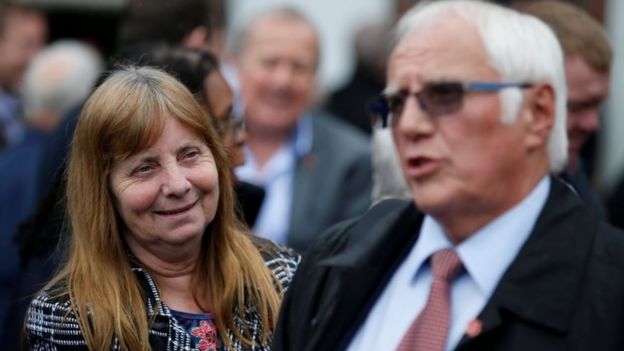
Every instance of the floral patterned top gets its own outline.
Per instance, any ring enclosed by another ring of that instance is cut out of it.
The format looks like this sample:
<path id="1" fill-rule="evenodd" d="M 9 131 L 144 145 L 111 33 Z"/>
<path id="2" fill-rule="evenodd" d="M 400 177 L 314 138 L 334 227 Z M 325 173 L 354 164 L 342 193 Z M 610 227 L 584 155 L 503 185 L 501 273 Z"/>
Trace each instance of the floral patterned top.
<path id="1" fill-rule="evenodd" d="M 196 348 L 201 351 L 222 351 L 224 347 L 219 347 L 224 344 L 219 338 L 216 325 L 213 316 L 209 313 L 190 313 L 173 310 L 170 310 L 172 315 L 178 322 L 191 336 L 196 345 Z"/>

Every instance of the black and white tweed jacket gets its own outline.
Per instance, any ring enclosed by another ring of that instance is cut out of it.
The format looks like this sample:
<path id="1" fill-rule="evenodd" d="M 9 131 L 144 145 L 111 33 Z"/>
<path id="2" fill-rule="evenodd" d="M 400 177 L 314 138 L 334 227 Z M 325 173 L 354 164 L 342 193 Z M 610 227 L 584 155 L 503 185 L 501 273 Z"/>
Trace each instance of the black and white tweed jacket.
<path id="1" fill-rule="evenodd" d="M 66 298 L 60 300 L 53 297 L 45 290 L 32 301 L 27 315 L 26 326 L 29 346 L 35 351 L 88 350 L 77 320 L 70 307 L 70 300 Z M 172 315 L 169 308 L 161 301 L 159 292 L 151 276 L 143 268 L 133 267 L 141 285 L 146 292 L 146 307 L 149 314 L 155 317 L 149 333 L 151 350 L 186 351 L 198 350 L 190 336 Z M 289 249 L 258 241 L 265 263 L 281 283 L 285 290 L 288 286 L 301 259 L 300 255 Z M 227 332 L 233 341 L 232 347 L 227 350 L 236 351 L 270 351 L 270 344 L 261 344 L 260 335 L 261 320 L 254 306 L 248 306 L 244 312 L 245 319 L 235 318 L 235 324 L 241 332 L 244 325 L 254 332 L 253 337 L 255 345 L 251 347 L 244 347 L 231 331 Z M 118 343 L 114 340 L 110 350 L 120 350 Z M 233 316 L 238 316 L 238 310 L 234 310 Z"/>

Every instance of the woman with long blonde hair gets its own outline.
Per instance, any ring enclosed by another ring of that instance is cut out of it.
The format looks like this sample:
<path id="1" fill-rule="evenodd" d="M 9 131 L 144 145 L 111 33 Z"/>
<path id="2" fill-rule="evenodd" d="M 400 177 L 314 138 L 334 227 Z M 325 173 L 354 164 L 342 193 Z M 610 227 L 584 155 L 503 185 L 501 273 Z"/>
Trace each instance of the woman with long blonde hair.
<path id="1" fill-rule="evenodd" d="M 251 236 L 236 219 L 228 156 L 206 113 L 188 90 L 170 75 L 153 68 L 128 67 L 114 71 L 86 102 L 76 127 L 67 176 L 67 200 L 72 236 L 67 259 L 62 269 L 32 302 L 27 317 L 28 340 L 32 349 L 147 350 L 269 350 L 273 326 L 277 318 L 281 297 L 291 278 L 300 258 L 292 251 Z"/>

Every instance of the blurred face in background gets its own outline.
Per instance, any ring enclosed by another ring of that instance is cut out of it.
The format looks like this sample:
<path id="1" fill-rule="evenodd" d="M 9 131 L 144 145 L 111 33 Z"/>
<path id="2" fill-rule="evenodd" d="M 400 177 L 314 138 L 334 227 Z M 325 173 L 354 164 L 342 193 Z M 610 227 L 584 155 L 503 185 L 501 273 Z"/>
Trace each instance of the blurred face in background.
<path id="1" fill-rule="evenodd" d="M 46 44 L 48 34 L 47 21 L 44 15 L 37 11 L 28 9 L 9 7 L 4 16 L 4 24 L 0 31 L 0 86 L 4 89 L 13 91 L 19 88 L 25 71 L 29 62 Z"/>
<path id="2" fill-rule="evenodd" d="M 238 58 L 238 70 L 245 106 L 245 114 L 248 131 L 252 134 L 256 132 L 274 134 L 288 134 L 294 127 L 297 120 L 309 103 L 313 92 L 316 69 L 318 64 L 318 42 L 315 32 L 307 23 L 294 19 L 268 15 L 251 25 L 244 47 Z"/>
<path id="3" fill-rule="evenodd" d="M 242 120 L 236 120 L 232 114 L 233 104 L 233 92 L 229 85 L 222 75 L 218 70 L 214 70 L 204 79 L 204 91 L 206 91 L 206 100 L 208 111 L 215 120 L 216 118 L 218 131 L 223 139 L 228 151 L 232 166 L 241 166 L 245 161 L 242 149 L 246 139 L 246 135 L 243 126 Z"/>
<path id="4" fill-rule="evenodd" d="M 567 129 L 569 142 L 568 151 L 568 166 L 573 170 L 576 165 L 576 157 L 586 142 L 600 127 L 600 108 L 603 101 L 607 98 L 609 91 L 609 72 L 601 72 L 597 71 L 591 67 L 579 56 L 574 56 L 566 58 L 565 67 L 568 95 L 568 110 Z"/>

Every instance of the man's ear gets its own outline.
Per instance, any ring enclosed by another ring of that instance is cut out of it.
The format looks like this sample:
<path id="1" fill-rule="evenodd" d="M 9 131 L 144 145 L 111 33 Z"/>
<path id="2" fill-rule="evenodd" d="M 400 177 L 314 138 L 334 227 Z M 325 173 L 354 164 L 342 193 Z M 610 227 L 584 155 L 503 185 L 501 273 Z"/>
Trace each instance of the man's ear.
<path id="1" fill-rule="evenodd" d="M 527 132 L 526 139 L 526 144 L 529 149 L 540 147 L 547 144 L 550 136 L 550 133 L 554 123 L 556 106 L 556 100 L 554 90 L 552 86 L 548 84 L 539 84 L 532 88 L 528 93 L 529 95 L 525 101 L 525 105 L 521 117 Z"/>

